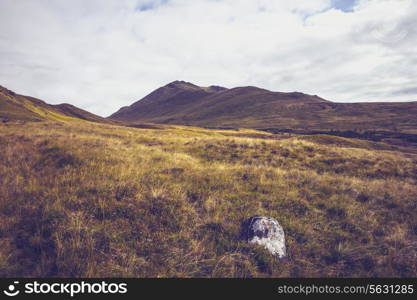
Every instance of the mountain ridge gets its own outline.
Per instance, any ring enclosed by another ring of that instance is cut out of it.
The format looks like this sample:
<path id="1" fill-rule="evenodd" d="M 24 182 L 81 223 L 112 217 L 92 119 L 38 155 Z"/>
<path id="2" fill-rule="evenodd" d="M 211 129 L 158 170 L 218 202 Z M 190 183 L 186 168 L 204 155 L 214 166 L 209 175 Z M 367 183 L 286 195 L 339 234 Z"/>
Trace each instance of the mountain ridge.
<path id="1" fill-rule="evenodd" d="M 315 95 L 310 95 L 299 92 L 275 92 L 253 86 L 226 88 L 208 91 L 204 88 L 185 81 L 174 81 L 156 90 L 129 106 L 123 108 L 111 115 L 110 119 L 126 122 L 145 122 L 219 128 L 241 128 L 262 129 L 267 128 L 301 130 L 379 130 L 402 131 L 417 133 L 417 121 L 414 117 L 417 113 L 417 102 L 398 102 L 340 103 L 327 100 Z"/>
<path id="2" fill-rule="evenodd" d="M 184 113 L 190 113 L 190 107 L 184 107 L 184 105 L 191 105 L 201 106 L 208 105 L 215 106 L 219 103 L 224 103 L 228 100 L 239 98 L 248 102 L 250 97 L 262 97 L 263 101 L 297 99 L 303 102 L 326 102 L 328 101 L 317 96 L 313 96 L 298 92 L 285 93 L 281 92 L 274 92 L 261 88 L 253 86 L 245 86 L 228 89 L 220 86 L 201 87 L 185 81 L 175 81 L 155 90 L 146 96 L 130 105 L 122 108 L 108 118 L 113 119 L 127 121 L 138 121 L 143 117 L 148 120 L 150 114 L 152 120 L 154 116 L 158 122 L 157 116 L 169 114 L 178 109 L 178 105 L 185 109 Z"/>

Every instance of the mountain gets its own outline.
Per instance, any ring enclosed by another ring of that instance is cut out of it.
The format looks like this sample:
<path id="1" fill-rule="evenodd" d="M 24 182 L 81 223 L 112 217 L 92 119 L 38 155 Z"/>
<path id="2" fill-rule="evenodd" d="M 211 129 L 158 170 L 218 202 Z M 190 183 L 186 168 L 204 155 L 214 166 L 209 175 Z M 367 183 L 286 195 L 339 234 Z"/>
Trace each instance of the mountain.
<path id="1" fill-rule="evenodd" d="M 201 87 L 188 82 L 180 81 L 175 81 L 154 91 L 140 100 L 127 107 L 123 107 L 117 112 L 110 116 L 111 119 L 120 120 L 131 122 L 144 121 L 161 123 L 184 124 L 209 125 L 224 125 L 224 122 L 232 122 L 236 119 L 242 121 L 242 116 L 249 117 L 253 117 L 255 113 L 260 116 L 268 111 L 271 106 L 290 104 L 295 100 L 299 103 L 323 103 L 327 101 L 316 96 L 312 96 L 300 93 L 283 93 L 273 92 L 255 87 L 242 87 L 230 89 L 218 86 Z M 229 119 L 219 123 L 218 119 Z"/>
<path id="2" fill-rule="evenodd" d="M 13 92 L 4 87 L 0 86 L 0 120 L 7 121 L 13 120 L 30 121 L 55 120 L 56 121 L 66 121 L 83 120 L 102 123 L 115 123 L 114 121 L 98 116 L 76 107 L 70 104 L 64 104 L 54 105 L 48 104 L 42 100 L 27 96 L 20 95 Z"/>
<path id="3" fill-rule="evenodd" d="M 109 117 L 110 119 L 131 122 L 148 122 L 211 127 L 252 128 L 257 129 L 315 131 L 380 130 L 385 130 L 417 133 L 417 102 L 391 103 L 337 103 L 325 100 L 315 95 L 310 95 L 298 92 L 285 93 L 281 92 L 275 92 L 251 86 L 228 89 L 220 87 L 200 87 L 184 81 L 176 81 L 158 89 L 130 106 L 124 107 Z"/>
<path id="4" fill-rule="evenodd" d="M 173 118 L 176 114 L 180 114 L 191 107 L 204 102 L 204 99 L 211 95 L 212 95 L 228 90 L 220 86 L 200 87 L 190 83 L 182 81 L 176 81 L 154 91 L 142 99 L 127 107 L 124 107 L 110 117 L 111 119 L 132 122 L 147 120 L 153 122 L 163 122 Z"/>

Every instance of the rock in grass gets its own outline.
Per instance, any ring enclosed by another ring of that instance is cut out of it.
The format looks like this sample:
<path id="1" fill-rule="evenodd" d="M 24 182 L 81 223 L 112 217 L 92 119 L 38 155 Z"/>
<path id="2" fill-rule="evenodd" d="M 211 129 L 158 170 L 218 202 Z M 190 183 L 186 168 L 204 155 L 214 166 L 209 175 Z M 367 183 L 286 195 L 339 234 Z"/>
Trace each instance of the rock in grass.
<path id="1" fill-rule="evenodd" d="M 271 217 L 253 216 L 244 222 L 243 227 L 242 225 L 243 232 L 242 232 L 247 241 L 252 244 L 257 244 L 262 246 L 268 250 L 273 256 L 280 258 L 284 258 L 286 255 L 285 238 L 284 231 L 282 227 L 277 220 Z"/>

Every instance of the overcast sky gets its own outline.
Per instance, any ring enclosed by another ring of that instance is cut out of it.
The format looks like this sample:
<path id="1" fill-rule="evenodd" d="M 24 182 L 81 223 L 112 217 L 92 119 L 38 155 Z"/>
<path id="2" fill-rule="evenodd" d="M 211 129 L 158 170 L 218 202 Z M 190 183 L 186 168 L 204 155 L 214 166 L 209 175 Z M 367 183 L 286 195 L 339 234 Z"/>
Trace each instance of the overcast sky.
<path id="1" fill-rule="evenodd" d="M 65 102 L 73 104 L 97 114 L 106 116 L 146 95 L 153 90 L 174 80 L 186 80 L 202 86 L 219 85 L 230 87 L 253 85 L 276 91 L 298 91 L 318 95 L 329 100 L 341 102 L 380 101 L 417 101 L 417 1 L 407 0 L 163 0 L 0 0 L 0 84 L 19 93 L 34 96 L 55 104 Z"/>

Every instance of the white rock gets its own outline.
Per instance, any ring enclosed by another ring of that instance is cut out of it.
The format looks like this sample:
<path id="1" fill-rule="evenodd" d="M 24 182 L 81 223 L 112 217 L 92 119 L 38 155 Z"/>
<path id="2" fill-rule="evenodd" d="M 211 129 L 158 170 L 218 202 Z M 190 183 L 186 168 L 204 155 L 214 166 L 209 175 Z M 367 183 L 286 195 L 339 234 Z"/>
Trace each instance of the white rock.
<path id="1" fill-rule="evenodd" d="M 280 258 L 284 258 L 286 255 L 285 238 L 284 231 L 282 227 L 276 219 L 269 217 L 254 216 L 245 222 L 246 237 L 248 242 L 253 244 L 257 244 L 262 246 L 268 250 L 271 254 Z"/>

